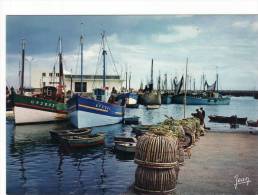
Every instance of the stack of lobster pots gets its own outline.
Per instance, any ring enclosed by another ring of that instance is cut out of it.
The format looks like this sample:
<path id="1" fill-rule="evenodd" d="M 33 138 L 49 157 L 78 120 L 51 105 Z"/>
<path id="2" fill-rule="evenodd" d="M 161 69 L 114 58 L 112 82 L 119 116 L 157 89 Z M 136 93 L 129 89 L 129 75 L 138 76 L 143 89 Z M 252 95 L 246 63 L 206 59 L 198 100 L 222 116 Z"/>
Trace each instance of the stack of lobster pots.
<path id="1" fill-rule="evenodd" d="M 150 131 L 139 138 L 137 143 L 135 157 L 135 162 L 138 166 L 136 170 L 135 177 L 135 191 L 148 194 L 152 193 L 157 194 L 171 193 L 175 190 L 178 176 L 179 169 L 179 165 L 176 156 L 178 148 L 178 138 L 169 130 L 163 127 L 155 127 L 157 128 L 150 129 Z"/>

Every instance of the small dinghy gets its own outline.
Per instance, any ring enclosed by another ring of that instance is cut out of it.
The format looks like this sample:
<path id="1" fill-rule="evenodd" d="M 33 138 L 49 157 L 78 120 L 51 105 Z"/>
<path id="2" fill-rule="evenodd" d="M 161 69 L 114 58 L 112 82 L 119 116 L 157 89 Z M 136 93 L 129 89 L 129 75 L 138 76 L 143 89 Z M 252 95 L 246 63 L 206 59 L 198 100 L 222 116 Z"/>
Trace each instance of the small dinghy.
<path id="1" fill-rule="evenodd" d="M 139 124 L 139 118 L 141 117 L 135 116 L 131 117 L 128 117 L 123 119 L 123 123 L 128 125 L 133 124 Z"/>
<path id="2" fill-rule="evenodd" d="M 115 145 L 115 149 L 120 152 L 135 153 L 136 145 L 136 143 L 128 142 L 119 142 L 121 143 L 116 143 Z"/>
<path id="3" fill-rule="evenodd" d="M 118 136 L 114 137 L 114 142 L 116 143 L 125 142 L 129 142 L 136 143 L 137 141 L 138 140 L 134 137 L 129 137 L 121 136 Z"/>
<path id="4" fill-rule="evenodd" d="M 119 136 L 114 138 L 115 146 L 115 150 L 121 152 L 131 153 L 135 153 L 136 143 L 137 145 L 137 139 L 133 137 L 122 137 Z"/>
<path id="5" fill-rule="evenodd" d="M 137 137 L 138 136 L 142 135 L 147 132 L 148 132 L 150 128 L 159 126 L 157 125 L 134 125 L 136 126 L 132 126 L 132 133 L 135 133 Z"/>
<path id="6" fill-rule="evenodd" d="M 247 125 L 251 127 L 258 127 L 258 119 L 257 121 L 249 120 L 248 122 L 247 120 Z"/>
<path id="7" fill-rule="evenodd" d="M 68 146 L 73 147 L 79 148 L 86 147 L 96 146 L 99 145 L 104 144 L 104 137 L 105 139 L 104 133 L 98 133 L 96 134 L 83 135 L 71 136 L 62 136 L 60 139 L 61 142 L 68 145 Z"/>
<path id="8" fill-rule="evenodd" d="M 78 129 L 64 130 L 52 130 L 49 132 L 52 138 L 58 140 L 60 137 L 65 136 L 73 136 L 86 135 L 90 133 L 91 133 L 92 129 L 90 128 L 80 128 L 82 129 Z"/>
<path id="9" fill-rule="evenodd" d="M 146 109 L 150 110 L 155 109 L 159 109 L 160 107 L 160 105 L 146 105 Z"/>
<path id="10" fill-rule="evenodd" d="M 209 116 L 208 116 L 210 120 L 210 122 L 226 123 L 230 123 L 241 124 L 245 125 L 247 120 L 247 117 L 241 118 L 237 117 L 236 115 L 228 117 L 225 116 L 211 115 Z"/>

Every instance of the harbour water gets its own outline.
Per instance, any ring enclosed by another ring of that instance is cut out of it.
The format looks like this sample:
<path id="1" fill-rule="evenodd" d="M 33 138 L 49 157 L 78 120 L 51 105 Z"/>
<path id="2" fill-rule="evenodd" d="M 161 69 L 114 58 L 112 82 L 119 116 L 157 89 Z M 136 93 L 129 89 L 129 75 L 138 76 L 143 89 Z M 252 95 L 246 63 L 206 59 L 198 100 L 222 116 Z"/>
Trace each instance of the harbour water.
<path id="1" fill-rule="evenodd" d="M 106 132 L 105 145 L 89 149 L 72 150 L 61 146 L 50 138 L 49 130 L 56 129 L 69 129 L 69 123 L 60 123 L 32 125 L 14 126 L 12 121 L 6 121 L 7 141 L 7 149 L 6 153 L 7 157 L 7 193 L 10 194 L 111 194 L 120 194 L 128 191 L 128 188 L 133 184 L 136 166 L 133 161 L 133 156 L 128 156 L 114 153 L 112 149 L 113 137 L 120 134 L 131 134 L 131 127 L 120 124 L 110 126 L 94 128 L 93 132 Z M 248 120 L 258 120 L 258 101 L 250 97 L 232 97 L 230 106 L 202 106 L 206 112 L 206 126 L 211 127 L 212 131 L 257 131 L 258 129 L 253 127 L 241 126 L 237 129 L 230 129 L 228 124 L 217 124 L 208 122 L 207 116 L 212 114 L 230 116 L 235 114 L 240 117 L 248 117 Z M 160 109 L 152 110 L 147 110 L 142 106 L 137 109 L 126 109 L 126 116 L 131 116 L 135 115 L 139 116 L 143 124 L 154 124 L 160 122 L 165 119 L 165 115 L 171 116 L 178 119 L 183 117 L 183 105 L 162 105 Z M 198 106 L 186 106 L 186 116 L 190 116 Z"/>

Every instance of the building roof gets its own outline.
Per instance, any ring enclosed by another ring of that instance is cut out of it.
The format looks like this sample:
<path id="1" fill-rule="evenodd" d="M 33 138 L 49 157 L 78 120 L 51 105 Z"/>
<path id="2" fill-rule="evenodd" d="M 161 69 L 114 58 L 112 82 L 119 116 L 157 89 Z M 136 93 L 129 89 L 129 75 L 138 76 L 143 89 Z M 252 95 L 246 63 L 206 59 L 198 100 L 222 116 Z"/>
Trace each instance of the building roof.
<path id="1" fill-rule="evenodd" d="M 91 80 L 90 79 L 94 80 L 95 78 L 95 80 L 99 79 L 103 79 L 103 75 L 83 75 L 83 79 L 87 79 Z M 120 76 L 118 75 L 106 75 L 106 79 L 120 80 Z M 78 79 L 82 78 L 81 77 L 81 75 L 70 75 L 65 75 L 65 78 L 71 78 L 71 77 L 72 76 L 72 78 Z"/>

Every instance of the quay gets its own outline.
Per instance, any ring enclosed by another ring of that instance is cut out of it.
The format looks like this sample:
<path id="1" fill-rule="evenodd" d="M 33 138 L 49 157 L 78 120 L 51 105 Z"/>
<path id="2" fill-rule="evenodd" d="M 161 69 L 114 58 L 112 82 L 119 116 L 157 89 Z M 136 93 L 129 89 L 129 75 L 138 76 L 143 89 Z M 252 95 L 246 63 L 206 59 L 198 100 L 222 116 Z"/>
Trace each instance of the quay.
<path id="1" fill-rule="evenodd" d="M 258 154 L 257 150 L 258 146 L 258 132 L 251 134 L 249 132 L 241 133 L 226 133 L 210 132 L 203 136 L 192 150 L 192 154 L 191 159 L 185 158 L 185 166 L 181 166 L 180 169 L 179 178 L 177 186 L 176 194 L 242 194 L 240 195 L 249 194 L 258 194 Z M 248 185 L 245 183 L 237 185 L 236 190 L 234 185 L 236 182 L 236 175 L 240 178 L 244 178 L 248 177 L 251 181 Z"/>

